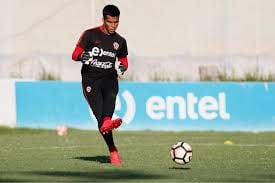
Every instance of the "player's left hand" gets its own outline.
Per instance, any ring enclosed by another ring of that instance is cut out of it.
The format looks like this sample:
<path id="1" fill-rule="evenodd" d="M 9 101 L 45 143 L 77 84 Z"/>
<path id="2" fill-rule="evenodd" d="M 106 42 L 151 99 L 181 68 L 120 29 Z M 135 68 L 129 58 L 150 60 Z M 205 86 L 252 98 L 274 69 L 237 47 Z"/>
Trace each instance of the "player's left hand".
<path id="1" fill-rule="evenodd" d="M 117 61 L 116 68 L 117 72 L 119 75 L 123 75 L 124 73 L 127 69 L 120 61 Z"/>

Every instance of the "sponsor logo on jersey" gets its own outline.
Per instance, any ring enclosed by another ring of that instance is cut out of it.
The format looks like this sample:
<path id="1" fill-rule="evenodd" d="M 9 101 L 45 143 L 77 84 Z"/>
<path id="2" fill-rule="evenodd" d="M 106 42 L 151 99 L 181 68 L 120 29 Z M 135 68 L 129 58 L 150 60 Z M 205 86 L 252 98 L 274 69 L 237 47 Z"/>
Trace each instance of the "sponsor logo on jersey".
<path id="1" fill-rule="evenodd" d="M 86 89 L 86 90 L 89 94 L 91 91 L 91 86 L 87 86 Z"/>
<path id="2" fill-rule="evenodd" d="M 116 54 L 110 51 L 103 50 L 102 48 L 94 47 L 93 47 L 92 51 L 90 53 L 91 56 L 101 56 L 99 57 L 104 56 L 109 56 L 107 57 L 115 58 L 116 56 Z"/>
<path id="3" fill-rule="evenodd" d="M 114 49 L 117 50 L 118 50 L 119 46 L 119 43 L 115 42 L 113 44 Z"/>
<path id="4" fill-rule="evenodd" d="M 100 40 L 96 40 L 95 39 L 94 44 L 100 44 L 102 42 Z"/>
<path id="5" fill-rule="evenodd" d="M 103 62 L 99 61 L 96 59 L 92 60 L 89 64 L 90 66 L 104 69 L 111 69 L 113 65 L 113 63 L 109 62 Z"/>

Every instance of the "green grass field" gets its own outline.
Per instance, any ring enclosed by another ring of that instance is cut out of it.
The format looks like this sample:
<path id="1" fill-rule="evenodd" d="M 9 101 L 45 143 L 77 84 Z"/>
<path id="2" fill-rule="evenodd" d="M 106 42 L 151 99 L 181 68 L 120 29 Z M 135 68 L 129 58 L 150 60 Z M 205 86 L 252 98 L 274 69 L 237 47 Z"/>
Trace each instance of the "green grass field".
<path id="1" fill-rule="evenodd" d="M 65 137 L 60 137 L 56 136 L 53 130 L 12 129 L 0 128 L 0 182 L 22 182 L 26 181 L 37 182 L 41 181 L 66 182 L 149 182 L 275 182 L 275 132 L 261 133 L 223 132 L 181 132 L 123 131 L 118 131 L 114 133 L 117 144 L 124 164 L 120 166 L 113 166 L 109 164 L 108 153 L 102 138 L 97 131 L 92 131 L 69 129 L 69 134 Z M 191 162 L 184 166 L 175 164 L 171 159 L 169 154 L 170 146 L 178 141 L 185 141 L 190 143 L 193 148 L 193 158 Z M 223 142 L 228 139 L 233 141 L 234 145 L 224 145 Z"/>

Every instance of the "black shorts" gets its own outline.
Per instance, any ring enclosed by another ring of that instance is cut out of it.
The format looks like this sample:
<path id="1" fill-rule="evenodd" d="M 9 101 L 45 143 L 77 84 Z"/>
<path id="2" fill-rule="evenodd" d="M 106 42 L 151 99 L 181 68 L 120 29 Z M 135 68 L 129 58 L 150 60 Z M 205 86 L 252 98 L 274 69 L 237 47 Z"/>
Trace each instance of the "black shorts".
<path id="1" fill-rule="evenodd" d="M 100 128 L 102 124 L 102 121 L 104 117 L 112 117 L 115 108 L 116 98 L 118 91 L 118 82 L 117 78 L 111 77 L 94 78 L 90 78 L 84 75 L 82 75 L 82 83 L 83 93 L 98 122 L 98 127 Z"/>

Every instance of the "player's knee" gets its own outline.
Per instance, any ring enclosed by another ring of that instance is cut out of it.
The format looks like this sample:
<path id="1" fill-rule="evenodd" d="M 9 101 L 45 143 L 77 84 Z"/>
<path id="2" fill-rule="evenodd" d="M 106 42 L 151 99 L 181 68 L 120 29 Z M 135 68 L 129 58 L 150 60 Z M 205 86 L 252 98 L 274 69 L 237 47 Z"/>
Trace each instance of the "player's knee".
<path id="1" fill-rule="evenodd" d="M 98 124 L 99 127 L 102 122 L 102 118 L 103 117 L 95 116 L 97 120 Z"/>

